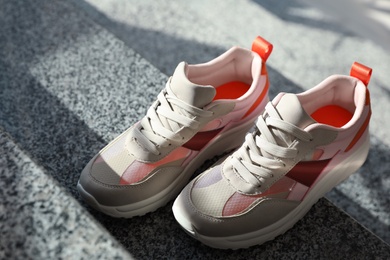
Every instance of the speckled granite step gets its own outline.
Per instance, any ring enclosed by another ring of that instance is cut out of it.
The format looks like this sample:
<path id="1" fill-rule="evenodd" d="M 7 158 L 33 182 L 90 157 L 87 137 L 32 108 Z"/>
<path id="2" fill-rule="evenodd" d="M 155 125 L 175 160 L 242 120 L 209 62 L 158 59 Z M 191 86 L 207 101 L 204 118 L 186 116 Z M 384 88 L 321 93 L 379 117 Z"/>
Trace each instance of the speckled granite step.
<path id="1" fill-rule="evenodd" d="M 89 258 L 124 259 L 133 257 L 143 259 L 161 258 L 214 259 L 260 258 L 277 259 L 302 258 L 390 258 L 390 247 L 325 199 L 320 200 L 305 217 L 292 229 L 272 242 L 246 250 L 224 251 L 211 249 L 188 237 L 175 222 L 171 210 L 171 203 L 156 212 L 132 219 L 115 219 L 96 212 L 81 201 L 76 189 L 76 184 L 83 167 L 93 155 L 111 139 L 142 117 L 157 94 L 164 85 L 166 76 L 105 29 L 97 25 L 70 2 L 57 0 L 37 1 L 0 1 L 0 201 L 0 258 L 13 259 L 29 258 L 38 259 L 84 259 Z"/>
<path id="2" fill-rule="evenodd" d="M 5 133 L 0 128 L 0 241 L 0 259 L 55 259 L 59 258 L 72 259 L 76 256 L 90 257 L 94 259 L 103 258 L 130 258 L 129 254 L 76 200 L 71 194 L 50 175 L 49 171 L 30 158 L 29 154 L 12 140 L 10 136 Z"/>

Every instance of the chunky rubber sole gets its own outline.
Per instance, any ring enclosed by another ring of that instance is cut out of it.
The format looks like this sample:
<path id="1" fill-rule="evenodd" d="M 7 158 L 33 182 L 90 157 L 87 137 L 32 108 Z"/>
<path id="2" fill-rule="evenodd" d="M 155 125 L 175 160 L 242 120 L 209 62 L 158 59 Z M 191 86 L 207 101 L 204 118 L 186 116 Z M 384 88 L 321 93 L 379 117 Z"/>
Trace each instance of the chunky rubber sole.
<path id="1" fill-rule="evenodd" d="M 93 207 L 98 210 L 106 214 L 114 217 L 129 218 L 136 216 L 140 216 L 153 211 L 165 205 L 176 197 L 188 182 L 193 174 L 206 160 L 233 150 L 239 147 L 242 143 L 246 134 L 252 127 L 255 119 L 253 118 L 247 121 L 236 126 L 218 135 L 205 146 L 199 153 L 186 167 L 177 179 L 162 191 L 147 199 L 133 204 L 118 206 L 109 206 L 100 204 L 93 196 L 85 190 L 79 181 L 77 187 L 81 197 Z M 87 167 L 84 171 L 90 171 Z"/>
<path id="2" fill-rule="evenodd" d="M 332 166 L 327 169 L 325 169 L 304 199 L 298 206 L 283 218 L 271 225 L 265 228 L 241 235 L 222 237 L 212 237 L 199 234 L 182 212 L 182 207 L 178 201 L 182 193 L 173 205 L 173 213 L 177 221 L 188 234 L 194 238 L 211 247 L 223 249 L 235 249 L 244 248 L 265 243 L 284 233 L 288 230 L 293 227 L 295 223 L 305 216 L 305 215 L 315 203 L 329 191 L 359 169 L 363 164 L 367 157 L 370 145 L 368 133 L 366 133 L 365 139 L 362 140 L 362 144 L 353 153 L 337 155 L 332 159 Z"/>

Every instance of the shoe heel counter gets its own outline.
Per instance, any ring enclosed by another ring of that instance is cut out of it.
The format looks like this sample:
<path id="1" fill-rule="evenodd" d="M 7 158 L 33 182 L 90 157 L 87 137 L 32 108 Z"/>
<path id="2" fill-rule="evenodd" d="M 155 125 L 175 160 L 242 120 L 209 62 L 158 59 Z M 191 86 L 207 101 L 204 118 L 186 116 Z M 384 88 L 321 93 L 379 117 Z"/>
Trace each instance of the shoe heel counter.
<path id="1" fill-rule="evenodd" d="M 261 114 L 269 100 L 268 96 L 269 88 L 270 83 L 269 82 L 268 72 L 267 71 L 265 62 L 262 62 L 261 76 L 265 77 L 265 82 L 263 86 L 262 85 L 262 90 L 260 94 L 252 105 L 247 111 L 241 119 L 247 118 L 251 118 L 253 116 L 258 116 Z"/>
<path id="2" fill-rule="evenodd" d="M 357 62 L 354 62 L 351 67 L 350 74 L 350 76 L 354 77 L 360 80 L 366 87 L 366 100 L 365 105 L 369 106 L 371 112 L 371 108 L 370 93 L 368 87 L 372 74 L 373 69 L 369 67 Z"/>
<path id="3" fill-rule="evenodd" d="M 368 137 L 366 138 L 369 138 L 369 124 L 372 112 L 371 107 L 370 94 L 368 89 L 368 85 L 372 74 L 372 70 L 371 68 L 357 62 L 354 62 L 351 67 L 350 74 L 350 76 L 354 77 L 360 80 L 366 87 L 365 99 L 365 103 L 364 105 L 368 112 L 362 124 L 357 132 L 345 150 L 345 153 L 349 151 L 358 143 L 360 139 L 367 135 Z"/>
<path id="4" fill-rule="evenodd" d="M 266 104 L 269 100 L 268 97 L 269 85 L 270 85 L 267 67 L 266 62 L 273 50 L 273 45 L 263 38 L 259 36 L 252 42 L 252 51 L 256 53 L 260 56 L 262 60 L 262 64 L 260 74 L 261 77 L 265 77 L 265 82 L 263 86 L 261 86 L 262 90 L 260 94 L 252 105 L 244 115 L 242 119 L 249 117 L 254 114 L 257 116 L 263 111 Z"/>

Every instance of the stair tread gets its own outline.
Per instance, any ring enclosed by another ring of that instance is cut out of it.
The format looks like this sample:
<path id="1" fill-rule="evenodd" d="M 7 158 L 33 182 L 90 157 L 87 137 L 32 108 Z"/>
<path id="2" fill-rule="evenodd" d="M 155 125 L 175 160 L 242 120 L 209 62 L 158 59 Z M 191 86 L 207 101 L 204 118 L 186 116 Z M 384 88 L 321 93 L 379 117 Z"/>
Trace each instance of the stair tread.
<path id="1" fill-rule="evenodd" d="M 3 11 L 0 17 L 4 22 L 0 29 L 0 109 L 0 158 L 1 174 L 0 183 L 2 198 L 0 205 L 0 229 L 9 239 L 0 241 L 0 257 L 5 256 L 47 258 L 68 257 L 76 254 L 81 257 L 124 258 L 188 257 L 195 258 L 214 257 L 232 259 L 239 257 L 268 257 L 277 258 L 306 256 L 341 256 L 384 255 L 389 251 L 389 246 L 325 199 L 321 199 L 303 219 L 291 230 L 269 243 L 243 251 L 216 251 L 203 246 L 186 235 L 175 222 L 171 210 L 171 203 L 153 213 L 131 219 L 115 219 L 97 212 L 82 202 L 76 190 L 77 181 L 83 167 L 93 155 L 109 141 L 142 117 L 153 100 L 165 83 L 166 76 L 110 32 L 93 21 L 68 1 L 15 1 L 1 2 Z"/>

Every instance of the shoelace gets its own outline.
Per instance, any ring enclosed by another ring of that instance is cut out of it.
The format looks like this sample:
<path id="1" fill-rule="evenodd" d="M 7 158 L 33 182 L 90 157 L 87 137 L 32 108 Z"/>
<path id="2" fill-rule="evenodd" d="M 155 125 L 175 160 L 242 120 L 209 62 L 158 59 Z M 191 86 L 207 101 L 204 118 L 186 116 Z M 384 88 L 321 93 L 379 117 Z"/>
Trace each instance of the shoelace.
<path id="1" fill-rule="evenodd" d="M 197 119 L 204 117 L 211 117 L 214 112 L 205 110 L 192 106 L 177 98 L 173 94 L 170 89 L 169 80 L 166 85 L 166 87 L 158 96 L 157 103 L 149 108 L 145 117 L 141 121 L 141 129 L 136 128 L 134 132 L 134 136 L 143 147 L 150 152 L 156 155 L 160 154 L 158 147 L 165 147 L 172 144 L 182 143 L 185 138 L 180 135 L 180 130 L 184 128 L 188 128 L 195 131 L 199 128 L 200 123 Z"/>
<path id="2" fill-rule="evenodd" d="M 232 157 L 232 164 L 237 174 L 238 174 L 247 182 L 255 186 L 260 187 L 268 178 L 272 177 L 273 170 L 285 166 L 282 159 L 291 159 L 297 156 L 298 150 L 295 148 L 284 147 L 277 143 L 274 135 L 275 131 L 282 131 L 283 135 L 290 137 L 287 139 L 294 140 L 290 138 L 293 137 L 309 142 L 312 138 L 311 134 L 303 130 L 292 124 L 282 120 L 271 102 L 269 102 L 265 109 L 268 116 L 259 118 L 256 125 L 260 134 L 247 134 L 245 140 L 244 144 Z"/>

